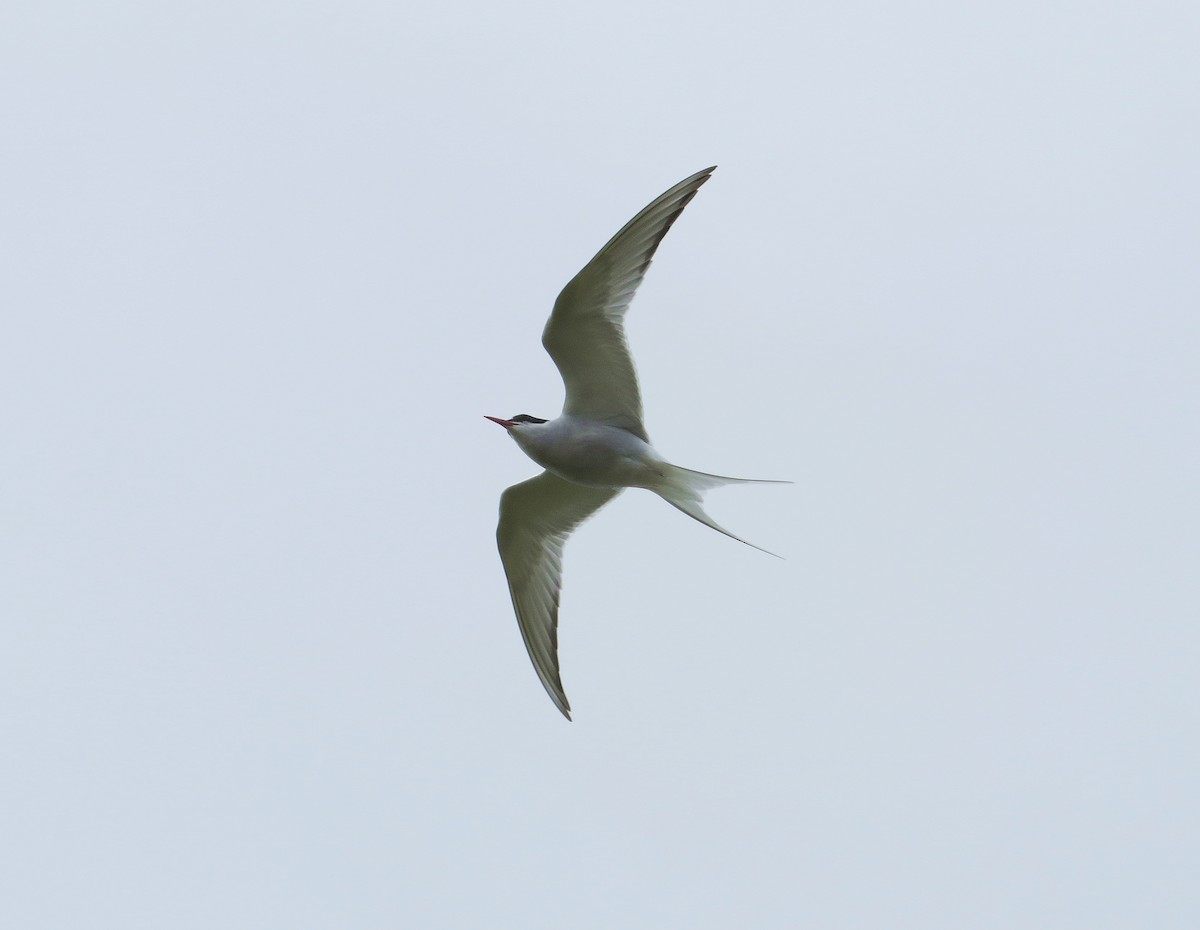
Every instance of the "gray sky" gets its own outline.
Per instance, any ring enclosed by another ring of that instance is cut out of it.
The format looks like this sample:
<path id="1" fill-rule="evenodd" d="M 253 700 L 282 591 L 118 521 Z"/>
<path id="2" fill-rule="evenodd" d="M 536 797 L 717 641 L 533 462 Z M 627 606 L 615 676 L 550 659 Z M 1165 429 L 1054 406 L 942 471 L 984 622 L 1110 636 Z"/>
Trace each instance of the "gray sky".
<path id="1" fill-rule="evenodd" d="M 492 4 L 70 3 L 7 3 L 0 17 L 2 336 L 0 343 L 0 742 L 0 926 L 24 928 L 823 928 L 1192 928 L 1200 924 L 1198 456 L 1200 19 L 1193 3 Z M 560 652 L 577 722 L 566 724 L 543 693 L 521 645 L 492 536 L 500 490 L 538 471 L 482 414 L 557 413 L 562 387 L 537 338 L 558 289 L 635 211 L 677 180 L 714 162 L 721 166 L 667 238 L 629 317 L 654 444 L 682 466 L 797 484 L 713 492 L 710 510 L 725 526 L 788 558 L 779 562 L 699 526 L 649 494 L 626 493 L 568 546 Z"/>

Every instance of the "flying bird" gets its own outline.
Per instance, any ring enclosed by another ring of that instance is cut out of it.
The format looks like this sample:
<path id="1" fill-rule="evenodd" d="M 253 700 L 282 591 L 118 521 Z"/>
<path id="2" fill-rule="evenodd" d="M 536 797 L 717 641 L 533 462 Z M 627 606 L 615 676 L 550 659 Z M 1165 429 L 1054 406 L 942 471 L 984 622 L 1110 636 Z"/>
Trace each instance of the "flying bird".
<path id="1" fill-rule="evenodd" d="M 711 475 L 670 464 L 652 447 L 645 428 L 639 386 L 624 332 L 624 316 L 661 240 L 716 167 L 692 175 L 664 192 L 627 223 L 560 292 L 541 339 L 564 381 L 566 396 L 561 415 L 550 421 L 522 413 L 508 419 L 485 417 L 505 428 L 520 448 L 545 470 L 540 475 L 507 488 L 501 496 L 497 540 L 519 626 L 533 666 L 554 704 L 570 721 L 570 707 L 561 682 L 557 649 L 557 629 L 564 545 L 572 532 L 627 487 L 646 488 L 702 524 L 758 549 L 717 524 L 701 507 L 704 491 L 731 483 L 776 483 Z"/>

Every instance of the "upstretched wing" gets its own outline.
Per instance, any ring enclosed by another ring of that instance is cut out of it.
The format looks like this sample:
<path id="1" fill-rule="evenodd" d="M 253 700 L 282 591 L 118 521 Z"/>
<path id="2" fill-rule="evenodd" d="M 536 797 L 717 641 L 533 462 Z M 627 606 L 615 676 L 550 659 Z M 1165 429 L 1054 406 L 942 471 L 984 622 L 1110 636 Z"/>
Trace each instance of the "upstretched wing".
<path id="1" fill-rule="evenodd" d="M 619 489 L 590 488 L 568 482 L 547 471 L 538 476 L 510 487 L 501 496 L 497 541 L 519 625 L 527 650 L 541 682 L 559 710 L 570 720 L 570 707 L 561 683 L 557 650 L 557 624 L 562 571 L 562 555 L 566 540 L 571 532 L 619 493 Z"/>
<path id="2" fill-rule="evenodd" d="M 626 429 L 649 442 L 642 420 L 643 413 L 636 373 L 624 333 L 624 315 L 663 237 L 699 189 L 710 177 L 715 165 L 688 178 L 663 193 L 626 224 L 561 291 L 543 334 L 543 344 L 561 373 L 567 393 L 563 413 L 601 420 Z"/>

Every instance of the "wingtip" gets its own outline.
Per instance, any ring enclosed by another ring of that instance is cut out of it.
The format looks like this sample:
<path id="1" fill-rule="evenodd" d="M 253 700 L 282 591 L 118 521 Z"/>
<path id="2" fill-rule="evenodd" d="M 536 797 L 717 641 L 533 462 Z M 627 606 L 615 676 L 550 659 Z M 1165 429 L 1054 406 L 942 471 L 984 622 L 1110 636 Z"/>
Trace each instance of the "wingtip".
<path id="1" fill-rule="evenodd" d="M 561 683 L 557 676 L 557 667 L 555 670 L 555 679 L 553 689 L 548 685 L 546 690 L 555 706 L 568 721 L 572 720 L 570 704 Z"/>
<path id="2" fill-rule="evenodd" d="M 690 186 L 697 189 L 709 180 L 713 172 L 718 168 L 714 165 L 696 172 L 683 180 L 675 187 L 682 188 Z"/>

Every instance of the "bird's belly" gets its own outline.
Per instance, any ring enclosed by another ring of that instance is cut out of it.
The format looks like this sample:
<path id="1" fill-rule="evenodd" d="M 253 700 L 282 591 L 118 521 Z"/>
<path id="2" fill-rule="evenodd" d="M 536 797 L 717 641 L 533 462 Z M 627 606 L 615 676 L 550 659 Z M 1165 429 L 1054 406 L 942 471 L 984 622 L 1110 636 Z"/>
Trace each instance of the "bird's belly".
<path id="1" fill-rule="evenodd" d="M 635 437 L 629 437 L 645 449 L 636 448 L 632 442 L 613 442 L 611 436 L 578 436 L 570 442 L 547 448 L 526 451 L 534 460 L 548 470 L 573 483 L 594 487 L 638 487 L 653 484 L 655 477 L 661 477 L 647 446 Z"/>

